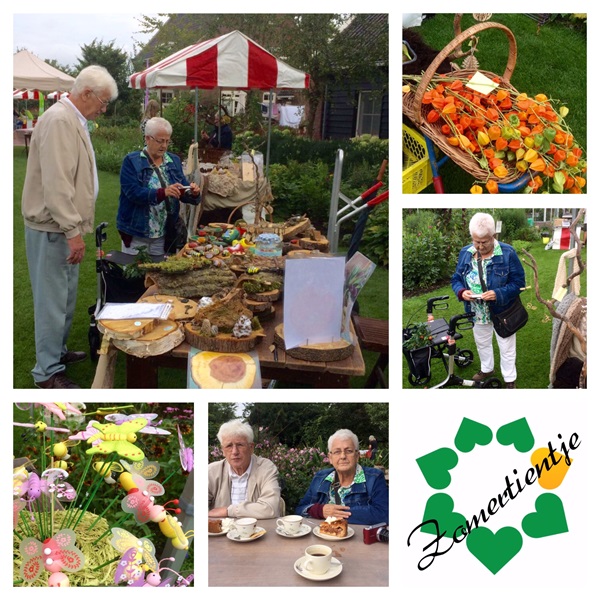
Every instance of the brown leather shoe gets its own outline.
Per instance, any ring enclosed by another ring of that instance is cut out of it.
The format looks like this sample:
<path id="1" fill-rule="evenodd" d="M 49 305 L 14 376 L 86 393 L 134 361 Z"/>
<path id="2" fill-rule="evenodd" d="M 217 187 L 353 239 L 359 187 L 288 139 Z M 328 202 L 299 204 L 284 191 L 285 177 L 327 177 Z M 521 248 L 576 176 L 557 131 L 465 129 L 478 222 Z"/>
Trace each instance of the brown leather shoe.
<path id="1" fill-rule="evenodd" d="M 489 372 L 485 373 L 480 370 L 476 374 L 472 376 L 471 380 L 478 382 L 483 381 L 489 378 L 494 375 L 494 371 Z"/>
<path id="2" fill-rule="evenodd" d="M 505 386 L 507 390 L 508 389 L 515 389 L 517 388 L 516 383 L 516 381 L 511 381 L 513 382 L 506 382 Z"/>
<path id="3" fill-rule="evenodd" d="M 59 372 L 52 376 L 46 381 L 36 382 L 35 384 L 38 388 L 45 389 L 80 389 L 80 387 L 66 377 L 63 372 Z"/>
<path id="4" fill-rule="evenodd" d="M 60 364 L 67 365 L 77 363 L 82 361 L 87 358 L 87 354 L 82 351 L 68 351 L 60 358 Z"/>

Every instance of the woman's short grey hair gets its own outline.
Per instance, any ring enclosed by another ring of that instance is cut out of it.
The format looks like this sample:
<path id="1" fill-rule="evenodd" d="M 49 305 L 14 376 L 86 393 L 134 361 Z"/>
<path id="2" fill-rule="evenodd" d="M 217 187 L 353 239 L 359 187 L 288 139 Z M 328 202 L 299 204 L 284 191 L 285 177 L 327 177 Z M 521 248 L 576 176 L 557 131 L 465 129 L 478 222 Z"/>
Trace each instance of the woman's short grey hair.
<path id="1" fill-rule="evenodd" d="M 359 450 L 359 443 L 358 438 L 351 430 L 347 429 L 340 429 L 333 433 L 328 440 L 328 451 L 331 451 L 332 446 L 335 439 L 347 439 L 351 440 L 354 446 L 355 450 Z"/>
<path id="2" fill-rule="evenodd" d="M 91 89 L 95 94 L 100 94 L 106 91 L 110 93 L 110 101 L 115 100 L 118 95 L 118 88 L 115 81 L 106 68 L 98 65 L 90 65 L 82 70 L 76 78 L 71 91 L 74 96 L 78 96 L 83 93 L 85 89 Z"/>
<path id="3" fill-rule="evenodd" d="M 496 232 L 495 223 L 493 217 L 487 213 L 477 213 L 470 219 L 469 229 L 471 236 L 476 235 L 479 237 L 483 237 L 494 236 Z"/>
<path id="4" fill-rule="evenodd" d="M 164 132 L 171 137 L 172 131 L 172 127 L 170 123 L 165 119 L 161 117 L 153 117 L 146 122 L 145 131 L 145 135 L 148 136 L 152 135 L 153 136 L 158 134 Z"/>
<path id="5" fill-rule="evenodd" d="M 248 443 L 253 443 L 254 437 L 254 433 L 252 428 L 249 424 L 244 422 L 240 419 L 234 419 L 222 424 L 217 434 L 218 439 L 220 444 L 223 444 L 223 438 L 241 437 L 245 437 Z"/>

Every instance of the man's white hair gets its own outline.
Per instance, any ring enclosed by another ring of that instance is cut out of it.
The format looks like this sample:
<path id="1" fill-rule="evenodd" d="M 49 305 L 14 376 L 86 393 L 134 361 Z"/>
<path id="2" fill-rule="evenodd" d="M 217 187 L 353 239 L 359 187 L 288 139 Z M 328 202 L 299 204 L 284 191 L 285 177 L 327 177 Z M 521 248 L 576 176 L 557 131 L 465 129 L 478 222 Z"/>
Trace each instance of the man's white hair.
<path id="1" fill-rule="evenodd" d="M 217 438 L 222 445 L 224 438 L 241 437 L 245 437 L 249 443 L 253 443 L 254 437 L 254 433 L 252 428 L 249 424 L 242 421 L 242 419 L 234 419 L 222 424 L 217 434 Z"/>

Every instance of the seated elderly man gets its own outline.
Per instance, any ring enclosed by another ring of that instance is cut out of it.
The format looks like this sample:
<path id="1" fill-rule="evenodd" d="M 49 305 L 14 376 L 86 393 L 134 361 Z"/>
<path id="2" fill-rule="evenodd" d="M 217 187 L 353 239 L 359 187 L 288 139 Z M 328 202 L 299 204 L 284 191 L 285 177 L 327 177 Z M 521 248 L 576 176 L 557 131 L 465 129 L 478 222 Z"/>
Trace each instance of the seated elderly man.
<path id="1" fill-rule="evenodd" d="M 381 470 L 369 467 L 363 467 L 358 463 L 359 455 L 359 444 L 357 436 L 349 429 L 339 429 L 328 440 L 329 459 L 333 468 L 327 468 L 316 473 L 307 492 L 300 502 L 295 514 L 316 519 L 324 519 L 328 517 L 343 518 L 351 523 L 371 525 L 384 522 L 388 524 L 389 502 L 389 493 L 384 474 Z"/>
<path id="2" fill-rule="evenodd" d="M 271 461 L 254 455 L 253 430 L 248 424 L 237 419 L 222 424 L 217 435 L 226 459 L 216 462 L 210 463 L 208 467 L 208 477 L 209 517 L 231 518 L 250 517 L 260 519 L 279 518 L 280 490 L 277 467 Z"/>

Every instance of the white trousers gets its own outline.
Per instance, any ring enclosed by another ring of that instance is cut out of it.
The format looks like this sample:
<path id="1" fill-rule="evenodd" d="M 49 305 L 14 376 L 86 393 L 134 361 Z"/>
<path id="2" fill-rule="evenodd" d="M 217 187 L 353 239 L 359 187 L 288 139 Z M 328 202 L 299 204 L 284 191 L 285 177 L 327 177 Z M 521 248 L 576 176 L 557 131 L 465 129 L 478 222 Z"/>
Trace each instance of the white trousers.
<path id="1" fill-rule="evenodd" d="M 507 383 L 515 381 L 517 377 L 516 362 L 516 333 L 506 339 L 496 335 L 492 323 L 486 324 L 475 324 L 473 331 L 476 345 L 481 364 L 481 372 L 488 373 L 494 370 L 494 362 L 493 341 L 494 333 L 499 348 L 501 372 L 504 380 Z"/>

